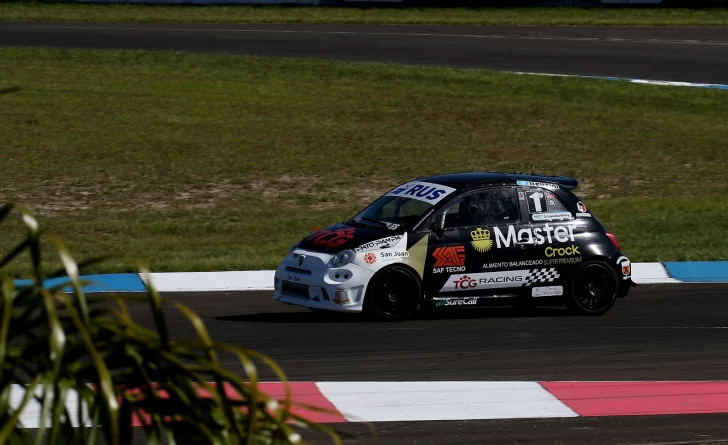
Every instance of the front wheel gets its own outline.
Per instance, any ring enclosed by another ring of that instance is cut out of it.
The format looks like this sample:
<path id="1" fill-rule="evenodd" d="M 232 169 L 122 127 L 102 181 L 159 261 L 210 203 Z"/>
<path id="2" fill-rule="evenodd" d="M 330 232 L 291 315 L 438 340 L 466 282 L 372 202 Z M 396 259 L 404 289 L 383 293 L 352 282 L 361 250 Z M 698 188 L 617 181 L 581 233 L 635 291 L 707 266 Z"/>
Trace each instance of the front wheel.
<path id="1" fill-rule="evenodd" d="M 584 315 L 601 315 L 605 313 L 614 305 L 618 294 L 618 278 L 614 270 L 602 262 L 591 262 L 583 265 L 576 271 L 569 290 L 565 296 L 565 306 L 573 313 Z"/>
<path id="2" fill-rule="evenodd" d="M 419 278 L 408 267 L 394 265 L 378 271 L 371 280 L 367 289 L 364 302 L 364 308 L 365 312 L 378 318 L 390 321 L 398 321 L 403 320 L 411 316 L 417 308 L 422 294 L 422 287 Z"/>

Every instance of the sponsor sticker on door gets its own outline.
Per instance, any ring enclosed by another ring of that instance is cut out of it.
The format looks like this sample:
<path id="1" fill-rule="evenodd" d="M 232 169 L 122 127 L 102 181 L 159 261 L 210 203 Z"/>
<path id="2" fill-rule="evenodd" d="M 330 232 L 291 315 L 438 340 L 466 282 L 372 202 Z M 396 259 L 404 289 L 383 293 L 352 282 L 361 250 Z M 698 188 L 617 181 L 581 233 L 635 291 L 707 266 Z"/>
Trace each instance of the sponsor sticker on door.
<path id="1" fill-rule="evenodd" d="M 546 247 L 544 251 L 544 255 L 549 258 L 570 256 L 581 255 L 579 248 L 581 246 L 572 245 L 567 247 Z"/>
<path id="2" fill-rule="evenodd" d="M 499 227 L 494 227 L 493 230 L 497 248 L 507 248 L 515 245 L 516 242 L 525 242 L 536 245 L 551 244 L 555 242 L 563 243 L 575 241 L 574 230 L 575 226 L 562 226 L 560 225 L 552 226 L 547 223 L 542 227 L 538 227 L 532 228 L 528 227 L 517 230 L 515 225 L 509 225 L 506 230 L 506 234 L 503 233 Z"/>
<path id="3" fill-rule="evenodd" d="M 563 220 L 567 220 L 572 218 L 571 212 L 556 212 L 554 213 L 550 213 L 532 214 L 532 221 L 546 221 Z"/>
<path id="4" fill-rule="evenodd" d="M 475 250 L 481 253 L 487 252 L 493 245 L 489 229 L 477 228 L 471 232 L 471 244 Z"/>
<path id="5" fill-rule="evenodd" d="M 552 282 L 560 277 L 560 273 L 553 268 L 545 269 L 532 269 L 479 273 L 471 274 L 451 275 L 439 292 L 452 292 L 499 288 L 527 287 L 535 284 Z"/>
<path id="6" fill-rule="evenodd" d="M 559 296 L 563 295 L 563 286 L 547 286 L 543 287 L 534 287 L 532 290 L 532 297 L 538 297 Z"/>
<path id="7" fill-rule="evenodd" d="M 435 260 L 433 267 L 433 273 L 449 272 L 449 273 L 465 271 L 465 250 L 464 246 L 454 246 L 450 247 L 440 247 L 435 249 L 432 254 Z"/>

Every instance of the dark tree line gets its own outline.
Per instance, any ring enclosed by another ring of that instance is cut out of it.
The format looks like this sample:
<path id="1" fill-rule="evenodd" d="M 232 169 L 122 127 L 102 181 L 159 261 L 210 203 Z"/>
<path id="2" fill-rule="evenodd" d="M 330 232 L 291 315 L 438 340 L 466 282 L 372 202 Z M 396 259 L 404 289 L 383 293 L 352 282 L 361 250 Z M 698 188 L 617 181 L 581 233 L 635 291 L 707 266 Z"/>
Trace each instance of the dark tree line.
<path id="1" fill-rule="evenodd" d="M 618 8 L 629 7 L 658 8 L 675 7 L 690 8 L 723 7 L 728 6 L 728 0 L 664 0 L 659 4 L 602 4 L 600 0 L 405 0 L 400 3 L 380 3 L 372 2 L 367 5 L 380 7 L 384 6 L 395 7 L 409 6 L 418 7 L 436 7 L 440 8 L 455 7 L 471 7 L 475 8 L 488 7 L 517 7 L 540 6 L 560 6 L 597 7 Z M 349 1 L 342 2 L 351 5 L 356 2 Z"/>

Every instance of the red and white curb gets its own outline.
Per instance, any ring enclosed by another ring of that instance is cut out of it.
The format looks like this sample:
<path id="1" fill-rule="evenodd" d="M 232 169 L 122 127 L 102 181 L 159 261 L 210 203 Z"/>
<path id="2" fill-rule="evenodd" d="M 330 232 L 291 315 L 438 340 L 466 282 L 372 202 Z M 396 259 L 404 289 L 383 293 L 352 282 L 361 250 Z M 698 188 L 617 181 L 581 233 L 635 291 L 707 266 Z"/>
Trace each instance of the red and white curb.
<path id="1" fill-rule="evenodd" d="M 293 401 L 327 410 L 328 412 L 312 411 L 297 407 L 292 410 L 320 423 L 398 421 L 558 418 L 589 416 L 621 416 L 728 413 L 728 381 L 679 382 L 675 381 L 594 382 L 540 382 L 445 381 L 441 382 L 295 382 L 289 384 Z M 28 428 L 39 427 L 40 406 L 32 402 L 24 411 L 20 421 Z M 260 383 L 260 389 L 275 398 L 282 399 L 284 392 L 282 383 Z M 18 407 L 24 392 L 21 386 L 16 386 L 11 393 L 11 404 Z M 76 418 L 76 399 L 73 393 L 66 404 L 72 419 Z"/>
<path id="2" fill-rule="evenodd" d="M 234 291 L 273 290 L 274 270 L 260 270 L 258 271 L 234 271 L 212 272 L 174 272 L 154 273 L 150 274 L 155 287 L 159 292 Z M 680 281 L 670 277 L 662 263 L 632 263 L 632 280 L 638 284 L 665 284 L 679 283 Z"/>

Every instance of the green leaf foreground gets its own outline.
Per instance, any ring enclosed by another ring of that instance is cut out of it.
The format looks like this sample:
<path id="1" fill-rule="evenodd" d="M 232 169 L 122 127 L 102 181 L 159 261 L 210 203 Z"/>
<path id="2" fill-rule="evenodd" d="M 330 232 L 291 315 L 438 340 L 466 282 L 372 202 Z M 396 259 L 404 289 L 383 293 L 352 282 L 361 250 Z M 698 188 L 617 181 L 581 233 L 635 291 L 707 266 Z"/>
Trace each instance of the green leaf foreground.
<path id="1" fill-rule="evenodd" d="M 49 237 L 59 257 L 64 269 L 47 274 L 42 270 L 41 227 L 28 211 L 20 208 L 21 217 L 26 229 L 26 237 L 0 259 L 0 290 L 2 294 L 0 323 L 0 444 L 130 444 L 134 433 L 144 433 L 149 444 L 190 442 L 217 444 L 305 444 L 299 432 L 306 429 L 324 432 L 336 444 L 341 444 L 340 432 L 290 411 L 295 405 L 310 411 L 324 411 L 319 408 L 293 402 L 284 372 L 271 358 L 252 350 L 213 341 L 201 318 L 186 306 L 165 301 L 154 288 L 147 267 L 139 266 L 149 289 L 145 294 L 119 295 L 84 295 L 79 266 L 93 265 L 101 259 L 77 263 L 61 239 Z M 164 309 L 171 306 L 186 317 L 194 329 L 196 338 L 174 340 L 168 330 Z M 256 362 L 270 368 L 284 385 L 285 398 L 275 400 L 259 390 Z M 5 266 L 28 258 L 31 263 L 31 284 L 17 289 Z M 155 323 L 153 329 L 135 324 L 126 305 L 148 303 Z M 31 431 L 21 424 L 21 415 L 34 399 L 40 404 L 40 427 Z M 219 354 L 236 356 L 243 370 L 243 378 L 220 365 Z M 26 388 L 22 401 L 15 409 L 10 404 L 14 384 Z M 7 204 L 0 207 L 0 225 L 8 220 L 16 205 Z M 43 287 L 44 279 L 66 276 L 69 282 L 49 288 Z M 75 413 L 68 412 L 67 403 L 71 394 L 79 395 Z M 135 416 L 142 422 L 142 427 L 132 428 L 132 420 Z M 69 285 L 73 292 L 63 292 Z"/>

